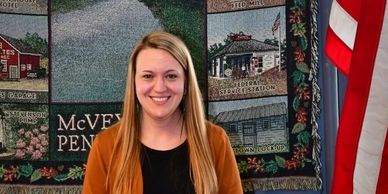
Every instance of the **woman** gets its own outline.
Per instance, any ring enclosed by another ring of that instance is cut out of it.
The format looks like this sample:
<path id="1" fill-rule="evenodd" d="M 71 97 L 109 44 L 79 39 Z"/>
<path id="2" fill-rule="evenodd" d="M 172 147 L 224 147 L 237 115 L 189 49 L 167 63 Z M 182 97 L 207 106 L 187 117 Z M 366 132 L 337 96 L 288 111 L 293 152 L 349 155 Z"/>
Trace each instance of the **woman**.
<path id="1" fill-rule="evenodd" d="M 135 46 L 129 61 L 127 86 L 124 101 L 122 117 L 118 123 L 98 134 L 89 155 L 84 183 L 83 194 L 100 194 L 104 193 L 119 194 L 124 193 L 137 194 L 158 193 L 237 194 L 242 193 L 241 181 L 231 145 L 223 129 L 206 121 L 200 92 L 190 54 L 183 41 L 171 34 L 164 32 L 155 32 L 146 36 Z"/>

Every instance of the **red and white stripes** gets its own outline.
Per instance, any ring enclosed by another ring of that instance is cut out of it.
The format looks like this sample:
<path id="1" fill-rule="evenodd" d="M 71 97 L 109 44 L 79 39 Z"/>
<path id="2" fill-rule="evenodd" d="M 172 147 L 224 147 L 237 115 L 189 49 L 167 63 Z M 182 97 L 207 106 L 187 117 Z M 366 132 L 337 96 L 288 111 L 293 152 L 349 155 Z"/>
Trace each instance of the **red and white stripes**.
<path id="1" fill-rule="evenodd" d="M 369 1 L 365 0 L 339 1 L 333 3 L 332 14 L 337 14 L 342 22 L 330 22 L 330 28 L 328 34 L 326 49 L 328 57 L 348 76 L 348 81 L 337 139 L 334 177 L 332 190 L 332 194 L 379 194 L 388 193 L 388 150 L 387 146 L 388 112 L 388 15 L 386 7 L 386 0 Z M 353 40 L 353 48 L 351 39 L 352 33 L 346 34 L 340 31 L 353 31 L 354 24 L 339 27 L 338 35 L 335 26 L 346 22 L 351 23 L 348 17 L 350 14 L 356 22 L 356 29 Z M 343 14 L 344 9 L 348 14 Z"/>
<path id="2" fill-rule="evenodd" d="M 346 75 L 348 75 L 349 71 L 353 48 L 357 29 L 359 15 L 360 11 L 359 12 L 361 1 L 359 0 L 333 0 L 329 22 L 329 25 L 327 33 L 326 50 L 327 55 L 330 60 L 337 65 L 340 70 Z"/>

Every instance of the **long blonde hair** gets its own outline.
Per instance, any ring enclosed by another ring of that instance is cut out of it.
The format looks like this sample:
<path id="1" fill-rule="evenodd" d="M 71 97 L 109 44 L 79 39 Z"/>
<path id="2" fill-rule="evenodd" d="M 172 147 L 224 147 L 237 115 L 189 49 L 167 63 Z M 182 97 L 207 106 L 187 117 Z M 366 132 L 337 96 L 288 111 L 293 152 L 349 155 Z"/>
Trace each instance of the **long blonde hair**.
<path id="1" fill-rule="evenodd" d="M 146 36 L 138 42 L 134 48 L 129 60 L 127 85 L 125 95 L 121 120 L 108 172 L 107 186 L 108 190 L 115 194 L 126 193 L 130 193 L 131 188 L 134 187 L 134 172 L 137 167 L 135 161 L 140 161 L 140 120 L 139 115 L 141 108 L 136 97 L 135 90 L 135 83 L 134 79 L 136 70 L 136 59 L 141 50 L 148 48 L 162 49 L 168 52 L 178 61 L 185 71 L 186 79 L 185 87 L 186 93 L 182 101 L 184 124 L 187 131 L 187 138 L 189 155 L 190 175 L 194 187 L 197 194 L 215 194 L 218 190 L 217 178 L 207 135 L 206 123 L 200 90 L 199 89 L 190 53 L 183 41 L 174 35 L 164 32 L 153 32 Z M 113 185 L 109 185 L 109 181 L 110 177 L 114 177 Z M 116 172 L 112 171 L 114 161 Z"/>

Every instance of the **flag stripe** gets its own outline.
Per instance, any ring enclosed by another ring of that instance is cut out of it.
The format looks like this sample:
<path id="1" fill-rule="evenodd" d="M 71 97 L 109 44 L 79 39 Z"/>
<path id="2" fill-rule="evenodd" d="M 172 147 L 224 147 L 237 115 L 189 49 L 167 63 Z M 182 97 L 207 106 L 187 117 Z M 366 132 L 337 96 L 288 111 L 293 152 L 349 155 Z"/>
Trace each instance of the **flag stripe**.
<path id="1" fill-rule="evenodd" d="M 379 1 L 377 5 L 370 7 L 374 14 L 370 17 L 365 16 L 365 21 L 369 24 L 362 29 L 359 29 L 360 33 L 365 33 L 365 36 L 375 36 L 379 39 L 379 43 L 376 45 L 365 42 L 365 45 L 361 45 L 364 53 L 370 51 L 372 56 L 377 51 L 376 56 L 368 100 L 360 138 L 355 167 L 354 180 L 354 193 L 375 193 L 377 185 L 380 168 L 381 160 L 388 124 L 388 87 L 387 80 L 383 80 L 388 74 L 388 70 L 386 63 L 388 60 L 388 25 L 387 27 L 388 15 L 386 6 L 384 1 Z M 376 29 L 375 34 L 369 34 L 371 29 L 370 28 Z M 377 31 L 381 25 L 382 25 L 382 31 Z M 370 4 L 370 2 L 362 4 Z M 360 22 L 364 21 L 362 18 Z"/>
<path id="2" fill-rule="evenodd" d="M 352 55 L 352 50 L 354 46 L 354 41 L 358 23 L 358 19 L 360 15 L 361 0 L 334 0 L 332 5 L 329 23 L 330 23 L 327 32 L 326 49 L 326 53 L 328 57 L 345 75 L 349 74 L 350 63 Z M 343 37 L 346 40 L 342 40 Z"/>
<path id="3" fill-rule="evenodd" d="M 357 31 L 357 21 L 345 10 L 334 0 L 332 4 L 330 17 L 329 22 L 329 24 L 331 28 L 338 37 L 351 49 L 353 49 L 356 31 Z"/>
<path id="4" fill-rule="evenodd" d="M 342 72 L 346 75 L 350 74 L 349 73 L 351 57 L 352 57 L 352 50 L 343 43 L 335 34 L 331 29 L 330 26 L 327 30 L 326 43 L 325 51 L 326 51 L 327 56 L 337 67 Z"/>
<path id="5" fill-rule="evenodd" d="M 388 192 L 388 186 L 387 182 L 388 178 L 388 134 L 387 132 L 385 139 L 385 143 L 383 152 L 382 157 L 380 172 L 379 177 L 378 183 L 377 185 L 376 194 L 387 194 Z M 388 131 L 388 128 L 387 129 Z"/>
<path id="6" fill-rule="evenodd" d="M 349 75 L 348 82 L 337 138 L 335 168 L 332 192 L 334 194 L 340 194 L 365 193 L 372 194 L 376 191 L 364 190 L 373 188 L 373 186 L 365 187 L 360 184 L 369 185 L 373 185 L 373 180 L 368 183 L 370 176 L 358 170 L 363 168 L 356 167 L 356 159 L 358 152 L 370 151 L 365 149 L 364 144 L 370 144 L 374 141 L 373 139 L 365 140 L 365 132 L 361 132 L 363 124 L 364 118 L 370 119 L 370 111 L 366 112 L 370 88 L 372 80 L 372 76 L 380 35 L 385 5 L 385 0 L 376 0 L 371 3 L 363 0 L 362 8 L 366 10 L 373 10 L 361 16 L 358 21 L 358 26 Z M 371 158 L 359 157 L 357 160 L 359 166 L 365 165 L 360 160 L 368 163 Z M 361 147 L 358 147 L 360 141 Z M 361 133 L 363 136 L 360 140 Z M 372 121 L 364 121 L 368 123 Z"/>
<path id="7" fill-rule="evenodd" d="M 351 15 L 357 22 L 360 16 L 361 18 L 360 12 L 361 14 L 361 7 L 360 9 L 361 4 L 361 0 L 333 0 L 333 2 L 335 1 L 350 15 Z"/>

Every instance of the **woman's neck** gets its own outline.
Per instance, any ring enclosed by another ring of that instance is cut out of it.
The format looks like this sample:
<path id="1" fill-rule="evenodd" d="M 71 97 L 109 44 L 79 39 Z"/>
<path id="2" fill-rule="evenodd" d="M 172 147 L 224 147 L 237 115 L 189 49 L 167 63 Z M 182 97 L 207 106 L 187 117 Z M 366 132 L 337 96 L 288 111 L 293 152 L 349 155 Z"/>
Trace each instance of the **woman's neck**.
<path id="1" fill-rule="evenodd" d="M 147 117 L 141 116 L 141 134 L 140 141 L 146 146 L 153 149 L 158 150 L 169 150 L 174 148 L 182 144 L 186 139 L 186 131 L 184 125 L 183 117 L 180 111 L 177 110 L 173 115 L 167 119 L 161 120 L 157 120 Z"/>

